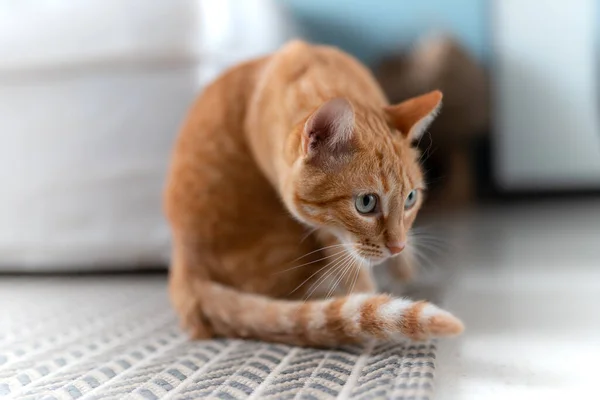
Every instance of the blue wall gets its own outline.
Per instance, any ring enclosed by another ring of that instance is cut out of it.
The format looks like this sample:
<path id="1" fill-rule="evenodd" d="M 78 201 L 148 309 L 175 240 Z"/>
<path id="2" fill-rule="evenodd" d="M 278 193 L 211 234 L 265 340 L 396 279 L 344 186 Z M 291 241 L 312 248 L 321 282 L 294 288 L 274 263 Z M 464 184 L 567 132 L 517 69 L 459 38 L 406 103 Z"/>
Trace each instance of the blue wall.
<path id="1" fill-rule="evenodd" d="M 299 22 L 308 39 L 338 46 L 354 54 L 366 62 L 371 64 L 390 51 L 401 49 L 404 45 L 410 45 L 419 36 L 430 31 L 442 31 L 451 33 L 458 39 L 478 58 L 485 61 L 489 54 L 489 0 L 483 0 L 296 0 L 279 0 L 287 5 Z"/>

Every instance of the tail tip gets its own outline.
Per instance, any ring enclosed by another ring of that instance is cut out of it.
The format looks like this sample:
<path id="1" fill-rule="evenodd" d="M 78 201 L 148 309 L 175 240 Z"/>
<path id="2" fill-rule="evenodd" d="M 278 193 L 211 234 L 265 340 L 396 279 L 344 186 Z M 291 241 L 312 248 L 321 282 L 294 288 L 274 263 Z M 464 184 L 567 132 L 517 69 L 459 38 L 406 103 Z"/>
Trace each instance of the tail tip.
<path id="1" fill-rule="evenodd" d="M 428 331 L 434 336 L 439 337 L 443 337 L 456 336 L 461 334 L 464 330 L 464 324 L 460 320 L 449 313 L 443 312 L 433 316 L 429 317 L 428 324 Z"/>

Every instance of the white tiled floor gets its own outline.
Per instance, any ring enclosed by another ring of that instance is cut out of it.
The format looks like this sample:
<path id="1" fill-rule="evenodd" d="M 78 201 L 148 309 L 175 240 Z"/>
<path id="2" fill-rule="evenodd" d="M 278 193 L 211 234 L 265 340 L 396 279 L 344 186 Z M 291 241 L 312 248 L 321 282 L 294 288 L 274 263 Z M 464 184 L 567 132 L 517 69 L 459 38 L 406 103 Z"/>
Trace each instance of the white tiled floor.
<path id="1" fill-rule="evenodd" d="M 598 363 L 600 359 L 600 200 L 574 203 L 544 203 L 491 210 L 460 218 L 450 226 L 453 247 L 457 255 L 447 264 L 457 264 L 450 282 L 446 279 L 443 305 L 465 321 L 467 331 L 458 339 L 439 341 L 436 398 L 441 400 L 468 399 L 579 399 L 598 398 Z"/>

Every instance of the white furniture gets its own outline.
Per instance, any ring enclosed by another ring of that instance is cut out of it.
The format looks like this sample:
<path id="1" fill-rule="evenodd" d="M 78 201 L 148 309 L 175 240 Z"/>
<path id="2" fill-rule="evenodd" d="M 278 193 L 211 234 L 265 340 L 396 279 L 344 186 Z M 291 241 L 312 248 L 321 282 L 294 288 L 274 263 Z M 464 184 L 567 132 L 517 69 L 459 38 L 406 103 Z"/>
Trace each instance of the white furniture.
<path id="1" fill-rule="evenodd" d="M 274 1 L 256 0 L 247 2 L 198 0 L 111 0 L 32 2 L 0 1 L 0 161 L 0 270 L 69 270 L 164 265 L 168 256 L 169 234 L 161 212 L 161 193 L 173 140 L 191 102 L 204 85 L 227 66 L 246 58 L 271 51 L 291 35 L 292 27 Z"/>

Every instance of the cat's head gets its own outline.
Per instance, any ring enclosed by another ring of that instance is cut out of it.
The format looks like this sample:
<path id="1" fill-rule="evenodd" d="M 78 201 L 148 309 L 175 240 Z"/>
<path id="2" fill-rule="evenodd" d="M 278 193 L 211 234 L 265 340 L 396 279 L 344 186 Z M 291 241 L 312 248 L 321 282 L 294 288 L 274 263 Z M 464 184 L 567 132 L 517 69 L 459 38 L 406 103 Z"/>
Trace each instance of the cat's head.
<path id="1" fill-rule="evenodd" d="M 441 104 L 442 92 L 435 91 L 383 109 L 374 109 L 353 103 L 343 98 L 335 98 L 324 103 L 309 116 L 301 129 L 298 156 L 292 170 L 292 178 L 287 200 L 294 215 L 306 224 L 326 230 L 335 235 L 356 258 L 375 264 L 400 253 L 407 244 L 408 234 L 423 200 L 424 178 L 419 162 L 420 155 L 414 144 L 434 118 Z"/>

